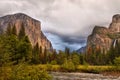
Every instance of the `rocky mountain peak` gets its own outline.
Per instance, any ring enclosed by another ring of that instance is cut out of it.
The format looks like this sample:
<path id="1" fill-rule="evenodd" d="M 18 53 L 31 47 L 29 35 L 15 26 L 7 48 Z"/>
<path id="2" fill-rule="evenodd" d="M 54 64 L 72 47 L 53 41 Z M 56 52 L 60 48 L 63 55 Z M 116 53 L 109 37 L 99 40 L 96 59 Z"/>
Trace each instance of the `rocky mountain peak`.
<path id="1" fill-rule="evenodd" d="M 28 36 L 33 47 L 34 46 L 35 46 L 37 42 L 39 45 L 40 46 L 44 49 L 46 47 L 48 49 L 52 49 L 52 44 L 51 43 L 46 37 L 41 30 L 41 22 L 35 19 L 33 19 L 33 18 L 28 16 L 28 15 L 22 13 L 18 13 L 16 14 L 8 15 L 1 17 L 0 18 L 0 32 L 5 32 L 5 31 L 10 24 L 11 27 L 15 26 L 17 31 L 17 35 L 18 34 L 21 27 L 22 26 L 24 26 L 26 35 Z"/>
<path id="2" fill-rule="evenodd" d="M 88 52 L 91 48 L 92 48 L 96 49 L 94 48 L 101 50 L 101 52 L 106 53 L 110 48 L 110 47 L 115 45 L 115 41 L 118 40 L 116 41 L 120 41 L 120 14 L 117 14 L 113 16 L 112 21 L 109 27 L 109 28 L 97 26 L 94 27 L 92 34 L 88 36 L 87 43 L 87 48 L 86 48 Z"/>
<path id="3" fill-rule="evenodd" d="M 117 15 L 114 15 L 112 19 L 112 23 L 120 23 L 120 14 L 115 14 Z"/>
<path id="4" fill-rule="evenodd" d="M 93 30 L 92 34 L 96 34 L 94 33 L 99 34 L 104 34 L 108 32 L 108 29 L 105 27 L 99 26 L 95 26 Z"/>
<path id="5" fill-rule="evenodd" d="M 115 32 L 120 32 L 120 14 L 117 14 L 113 16 L 112 21 L 109 27 L 110 31 L 110 32 L 117 33 Z"/>

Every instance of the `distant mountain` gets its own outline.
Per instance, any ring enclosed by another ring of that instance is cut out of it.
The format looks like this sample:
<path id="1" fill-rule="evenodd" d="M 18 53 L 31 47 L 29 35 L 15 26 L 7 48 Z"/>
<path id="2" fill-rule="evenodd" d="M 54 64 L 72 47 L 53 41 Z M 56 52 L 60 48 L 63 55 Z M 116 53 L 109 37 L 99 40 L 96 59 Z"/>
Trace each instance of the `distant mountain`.
<path id="1" fill-rule="evenodd" d="M 75 52 L 81 53 L 84 53 L 86 49 L 86 46 L 82 47 Z"/>
<path id="2" fill-rule="evenodd" d="M 87 49 L 86 47 L 87 51 L 87 52 L 91 52 L 92 50 L 92 49 L 101 51 L 103 53 L 107 53 L 107 52 L 111 47 L 111 46 L 115 47 L 117 42 L 120 41 L 120 14 L 117 14 L 113 16 L 112 21 L 108 28 L 99 26 L 95 26 L 91 35 L 88 36 L 87 43 Z"/>
<path id="3" fill-rule="evenodd" d="M 15 26 L 17 31 L 17 35 L 19 33 L 21 26 L 24 26 L 26 35 L 28 36 L 33 47 L 34 46 L 35 46 L 37 42 L 39 45 L 40 46 L 44 49 L 45 47 L 50 50 L 53 49 L 52 46 L 51 42 L 48 40 L 41 30 L 41 22 L 32 18 L 25 14 L 21 13 L 17 13 L 17 14 L 8 15 L 1 17 L 0 18 L 0 33 L 2 33 L 6 31 L 7 27 L 8 27 L 12 26 L 11 27 Z"/>

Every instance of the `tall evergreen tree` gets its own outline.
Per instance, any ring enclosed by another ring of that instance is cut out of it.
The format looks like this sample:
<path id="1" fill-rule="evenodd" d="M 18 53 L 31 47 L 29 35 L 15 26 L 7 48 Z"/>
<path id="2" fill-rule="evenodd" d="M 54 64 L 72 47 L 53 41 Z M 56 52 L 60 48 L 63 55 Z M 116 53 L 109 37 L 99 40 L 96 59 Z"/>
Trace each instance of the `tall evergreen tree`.
<path id="1" fill-rule="evenodd" d="M 37 42 L 33 49 L 32 56 L 33 54 L 33 60 L 32 58 L 33 61 L 32 62 L 36 64 L 40 63 L 40 50 L 38 42 Z"/>
<path id="2" fill-rule="evenodd" d="M 39 50 L 40 48 L 39 56 L 40 54 L 40 62 L 43 63 L 44 56 L 42 46 L 40 46 Z"/>
<path id="3" fill-rule="evenodd" d="M 56 60 L 57 54 L 56 50 L 53 50 L 52 59 L 52 60 Z"/>
<path id="4" fill-rule="evenodd" d="M 7 35 L 11 35 L 12 33 L 12 29 L 10 24 L 8 24 L 6 32 Z"/>
<path id="5" fill-rule="evenodd" d="M 57 56 L 57 63 L 59 64 L 63 64 L 64 60 L 66 57 L 66 56 L 65 52 L 61 51 L 62 50 L 59 50 L 59 54 Z"/>
<path id="6" fill-rule="evenodd" d="M 108 55 L 109 59 L 109 62 L 113 64 L 114 63 L 113 59 L 114 61 L 115 57 L 119 57 L 120 55 L 120 42 L 117 41 L 116 44 L 117 45 L 113 47 L 112 45 L 108 53 L 109 57 Z"/>
<path id="7" fill-rule="evenodd" d="M 23 23 L 19 32 L 18 37 L 20 40 L 25 37 L 25 29 Z"/>
<path id="8" fill-rule="evenodd" d="M 10 36 L 3 34 L 5 35 L 1 35 L 0 38 L 0 47 L 1 45 L 0 54 L 4 53 L 2 54 L 7 55 L 7 57 L 11 58 L 8 60 L 12 62 L 12 60 L 15 64 L 16 62 L 17 50 L 17 46 L 19 43 L 19 42 L 16 36 L 12 35 L 8 35 Z M 6 57 L 5 59 L 7 59 Z M 3 56 L 3 58 L 4 58 L 4 57 Z"/>
<path id="9" fill-rule="evenodd" d="M 44 51 L 44 63 L 47 63 L 47 50 L 45 46 Z"/>
<path id="10" fill-rule="evenodd" d="M 13 35 L 17 35 L 17 32 L 15 24 L 12 29 L 12 33 Z"/>
<path id="11" fill-rule="evenodd" d="M 19 41 L 18 48 L 18 53 L 20 54 L 19 59 L 24 59 L 26 61 L 31 61 L 32 57 L 32 46 L 29 40 L 28 36 L 26 36 L 21 40 Z"/>
<path id="12" fill-rule="evenodd" d="M 70 49 L 66 47 L 65 49 L 65 53 L 67 57 L 67 60 L 70 56 Z"/>
<path id="13" fill-rule="evenodd" d="M 40 45 L 40 54 L 42 54 L 42 47 Z"/>
<path id="14" fill-rule="evenodd" d="M 79 65 L 80 63 L 80 59 L 79 55 L 75 52 L 73 52 L 72 55 L 72 60 L 74 64 L 75 65 Z"/>

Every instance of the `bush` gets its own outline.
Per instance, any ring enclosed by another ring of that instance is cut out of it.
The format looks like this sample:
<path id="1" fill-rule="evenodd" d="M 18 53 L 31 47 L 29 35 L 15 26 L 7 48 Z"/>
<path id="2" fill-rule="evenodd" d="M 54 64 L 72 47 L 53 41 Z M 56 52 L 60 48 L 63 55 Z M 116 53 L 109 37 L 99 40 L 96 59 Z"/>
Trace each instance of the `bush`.
<path id="1" fill-rule="evenodd" d="M 51 76 L 49 75 L 48 74 L 45 70 L 40 70 L 39 67 L 32 66 L 24 65 L 19 65 L 21 66 L 17 66 L 16 65 L 17 69 L 15 68 L 13 69 L 13 73 L 11 74 L 13 74 L 11 78 L 13 80 L 17 80 L 15 79 L 20 80 L 51 80 Z"/>
<path id="2" fill-rule="evenodd" d="M 11 67 L 7 67 L 6 70 L 4 67 L 4 71 L 2 70 L 0 70 L 1 73 L 2 71 L 2 75 L 0 72 L 0 80 L 52 80 L 52 77 L 44 70 L 42 70 L 38 67 L 34 66 L 30 66 L 23 64 L 22 64 L 15 66 Z"/>
<path id="3" fill-rule="evenodd" d="M 11 69 L 7 67 L 0 67 L 0 80 L 10 80 L 11 74 Z"/>
<path id="4" fill-rule="evenodd" d="M 70 71 L 75 71 L 75 66 L 73 62 L 71 61 L 73 60 L 69 60 L 65 59 L 65 60 L 61 67 L 63 70 Z"/>
<path id="5" fill-rule="evenodd" d="M 114 64 L 117 66 L 120 66 L 120 57 L 116 57 L 114 60 Z"/>
<path id="6" fill-rule="evenodd" d="M 55 71 L 60 71 L 60 69 L 61 69 L 59 65 L 52 65 L 52 69 L 50 70 Z"/>
<path id="7" fill-rule="evenodd" d="M 120 57 L 116 57 L 114 60 L 115 68 L 116 70 L 120 70 Z"/>
<path id="8" fill-rule="evenodd" d="M 50 71 L 51 71 L 52 67 L 52 65 L 48 63 L 45 65 L 47 66 L 47 70 Z"/>
<path id="9" fill-rule="evenodd" d="M 56 60 L 55 60 L 51 61 L 52 66 L 53 65 L 56 65 L 57 64 Z"/>
<path id="10" fill-rule="evenodd" d="M 79 65 L 80 61 L 80 59 L 78 55 L 77 54 L 73 54 L 72 59 L 73 62 L 76 66 Z"/>

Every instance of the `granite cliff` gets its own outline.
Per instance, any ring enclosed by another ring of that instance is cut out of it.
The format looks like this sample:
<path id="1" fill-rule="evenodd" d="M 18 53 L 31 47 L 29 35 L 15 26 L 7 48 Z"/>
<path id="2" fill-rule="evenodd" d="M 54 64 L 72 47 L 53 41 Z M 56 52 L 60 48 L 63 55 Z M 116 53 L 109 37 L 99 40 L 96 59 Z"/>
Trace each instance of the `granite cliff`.
<path id="1" fill-rule="evenodd" d="M 1 17 L 0 18 L 0 33 L 1 33 L 5 32 L 8 26 L 12 26 L 11 27 L 15 26 L 17 31 L 17 35 L 18 34 L 20 29 L 22 25 L 24 26 L 26 35 L 28 36 L 33 47 L 34 46 L 35 46 L 37 42 L 39 45 L 40 46 L 44 49 L 45 47 L 49 50 L 52 50 L 53 49 L 52 46 L 51 42 L 48 40 L 41 30 L 41 22 L 32 18 L 25 14 L 21 13 L 17 13 L 17 14 L 8 15 Z"/>
<path id="2" fill-rule="evenodd" d="M 117 41 L 120 41 L 120 14 L 117 14 L 113 16 L 112 21 L 108 28 L 100 26 L 95 26 L 93 30 L 91 35 L 88 36 L 87 43 L 87 49 L 86 47 L 87 52 L 91 51 L 91 48 L 97 50 L 95 49 L 99 49 L 102 53 L 106 53 L 112 46 L 115 47 Z"/>

